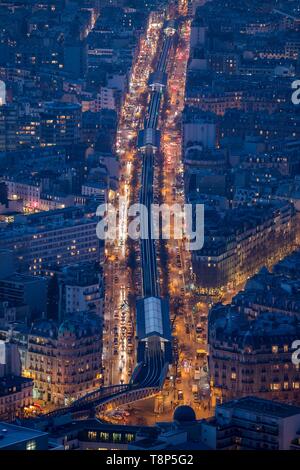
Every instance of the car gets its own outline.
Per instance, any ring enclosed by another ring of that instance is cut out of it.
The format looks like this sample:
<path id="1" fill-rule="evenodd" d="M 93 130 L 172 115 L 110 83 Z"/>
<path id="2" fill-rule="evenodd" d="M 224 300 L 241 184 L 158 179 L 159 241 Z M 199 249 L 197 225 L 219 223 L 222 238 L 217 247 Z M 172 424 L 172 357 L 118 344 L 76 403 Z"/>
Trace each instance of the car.
<path id="1" fill-rule="evenodd" d="M 199 366 L 195 367 L 194 378 L 195 381 L 200 379 L 201 377 L 201 372 L 199 367 L 197 367 Z"/>
<path id="2" fill-rule="evenodd" d="M 207 356 L 207 351 L 204 349 L 197 349 L 196 359 L 205 359 Z"/>

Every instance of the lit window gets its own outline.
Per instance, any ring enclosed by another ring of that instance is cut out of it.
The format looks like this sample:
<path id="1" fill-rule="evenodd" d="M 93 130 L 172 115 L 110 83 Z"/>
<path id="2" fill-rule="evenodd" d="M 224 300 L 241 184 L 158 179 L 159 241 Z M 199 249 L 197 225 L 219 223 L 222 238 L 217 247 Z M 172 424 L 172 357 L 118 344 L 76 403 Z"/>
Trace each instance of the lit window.
<path id="1" fill-rule="evenodd" d="M 113 433 L 113 442 L 121 442 L 122 438 L 121 434 L 119 433 Z"/>
<path id="2" fill-rule="evenodd" d="M 279 391 L 280 389 L 280 384 L 278 383 L 274 383 L 270 384 L 270 389 L 274 391 Z"/>
<path id="3" fill-rule="evenodd" d="M 108 441 L 109 439 L 109 433 L 103 432 L 101 432 L 100 435 L 100 440 L 103 441 Z"/>
<path id="4" fill-rule="evenodd" d="M 272 348 L 272 353 L 278 353 L 278 346 L 277 345 L 273 345 Z"/>
<path id="5" fill-rule="evenodd" d="M 30 441 L 28 441 L 26 445 L 26 450 L 36 450 L 36 441 L 34 440 Z"/>

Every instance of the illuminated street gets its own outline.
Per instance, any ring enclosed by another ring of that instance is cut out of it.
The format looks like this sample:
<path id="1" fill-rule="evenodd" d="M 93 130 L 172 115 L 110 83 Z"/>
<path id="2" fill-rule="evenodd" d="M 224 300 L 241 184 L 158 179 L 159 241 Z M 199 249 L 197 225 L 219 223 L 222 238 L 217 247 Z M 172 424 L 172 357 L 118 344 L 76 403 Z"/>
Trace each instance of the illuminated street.
<path id="1" fill-rule="evenodd" d="M 127 383 L 135 365 L 135 319 L 128 304 L 128 294 L 139 295 L 139 282 L 132 281 L 126 263 L 128 253 L 127 240 L 128 206 L 137 192 L 132 186 L 133 172 L 138 171 L 140 164 L 134 144 L 145 110 L 146 100 L 141 98 L 147 91 L 147 82 L 151 70 L 149 65 L 155 57 L 162 22 L 157 16 L 151 18 L 146 36 L 141 41 L 140 53 L 137 57 L 118 128 L 117 149 L 120 159 L 121 174 L 118 195 L 112 195 L 114 205 L 122 198 L 119 220 L 119 237 L 118 242 L 106 244 L 106 258 L 108 262 L 105 272 L 106 280 L 106 303 L 104 352 L 103 356 L 105 367 L 104 374 L 105 384 Z M 206 325 L 207 307 L 203 303 L 202 310 L 196 309 L 192 289 L 192 271 L 190 253 L 185 247 L 184 241 L 171 239 L 167 242 L 169 283 L 168 288 L 171 299 L 171 315 L 173 319 L 174 349 L 175 364 L 170 371 L 170 377 L 162 393 L 165 413 L 170 413 L 180 402 L 194 405 L 199 415 L 206 415 L 208 391 L 206 352 Z M 181 154 L 181 137 L 179 124 L 184 102 L 187 61 L 189 57 L 190 20 L 182 22 L 179 33 L 179 44 L 175 51 L 174 62 L 169 63 L 170 76 L 168 82 L 169 101 L 165 103 L 166 119 L 162 126 L 163 186 L 160 190 L 164 201 L 171 205 L 175 203 L 184 204 L 185 200 Z M 180 13 L 186 12 L 186 2 L 180 2 Z M 196 327 L 202 315 L 201 332 L 196 333 Z M 166 273 L 166 266 L 160 265 L 160 270 Z"/>
<path id="2" fill-rule="evenodd" d="M 184 240 L 176 240 L 172 239 L 167 242 L 168 257 L 169 289 L 173 310 L 171 314 L 174 319 L 174 354 L 177 360 L 170 373 L 171 378 L 164 387 L 167 395 L 164 399 L 166 412 L 171 402 L 173 408 L 178 404 L 186 403 L 193 406 L 199 416 L 208 415 L 202 407 L 208 408 L 208 388 L 206 354 L 206 326 L 207 308 L 204 303 L 201 310 L 196 308 L 192 288 L 192 272 L 190 252 L 186 249 Z M 176 51 L 175 58 L 168 84 L 169 100 L 166 111 L 166 119 L 163 127 L 162 144 L 162 149 L 164 157 L 164 182 L 162 190 L 164 201 L 171 206 L 175 203 L 183 205 L 185 201 L 184 189 L 180 125 L 180 116 L 184 106 L 186 72 L 187 62 L 189 57 L 190 21 L 185 21 L 181 28 L 179 45 Z M 197 333 L 196 328 L 201 316 L 206 318 L 201 324 L 202 333 Z M 178 306 L 173 299 L 181 299 Z M 197 369 L 199 373 L 194 374 Z M 162 265 L 162 270 L 166 269 Z"/>
<path id="3" fill-rule="evenodd" d="M 24 467 L 25 454 L 63 458 L 63 452 L 92 450 L 97 452 L 73 454 L 75 458 L 90 456 L 101 467 L 120 465 L 141 470 L 151 465 L 212 465 L 219 454 L 221 466 L 228 455 L 232 467 L 232 450 L 249 457 L 266 450 L 276 458 L 279 450 L 300 450 L 300 0 L 0 0 L 0 452 L 5 449 L 10 465 L 18 453 Z"/>
<path id="4" fill-rule="evenodd" d="M 128 207 L 132 199 L 132 192 L 136 189 L 131 186 L 134 172 L 139 171 L 139 163 L 135 144 L 137 136 L 137 130 L 141 126 L 147 103 L 144 98 L 146 92 L 152 61 L 155 57 L 159 34 L 163 23 L 159 15 L 153 14 L 150 18 L 147 31 L 140 41 L 140 51 L 136 58 L 129 86 L 129 91 L 125 98 L 118 129 L 116 147 L 120 162 L 120 185 L 117 195 L 112 195 L 112 203 L 117 206 L 119 199 L 122 201 L 118 220 L 119 232 L 118 241 L 106 244 L 106 258 L 109 262 L 105 263 L 106 295 L 105 330 L 103 359 L 106 372 L 104 374 L 105 384 L 128 383 L 130 377 L 135 364 L 135 319 L 128 306 L 128 293 L 140 294 L 132 284 L 126 262 L 128 254 L 127 239 Z"/>
<path id="5" fill-rule="evenodd" d="M 130 92 L 127 96 L 119 126 L 117 143 L 121 164 L 121 183 L 118 196 L 123 198 L 120 212 L 119 225 L 120 230 L 118 243 L 106 246 L 107 258 L 110 262 L 106 271 L 107 294 L 106 301 L 110 306 L 109 312 L 106 316 L 106 337 L 104 355 L 104 362 L 109 365 L 109 374 L 103 373 L 107 384 L 119 383 L 127 383 L 134 367 L 134 354 L 132 346 L 134 341 L 135 319 L 131 317 L 128 305 L 128 294 L 133 292 L 138 296 L 138 284 L 131 280 L 125 265 L 127 228 L 127 210 L 133 189 L 131 185 L 132 172 L 138 170 L 137 154 L 132 145 L 136 137 L 136 129 L 140 126 L 144 108 L 140 103 L 140 94 L 147 91 L 147 78 L 151 69 L 145 69 L 144 54 L 155 56 L 155 46 L 162 23 L 153 27 L 149 26 L 147 39 L 143 41 L 140 55 L 137 59 L 130 85 Z M 192 273 L 190 253 L 185 247 L 184 241 L 170 239 L 167 244 L 169 283 L 168 288 L 171 299 L 171 315 L 173 319 L 174 349 L 175 364 L 171 369 L 162 394 L 155 402 L 151 401 L 162 415 L 171 413 L 177 404 L 184 403 L 195 406 L 198 416 L 208 416 L 208 388 L 206 354 L 206 327 L 207 307 L 203 303 L 202 310 L 196 309 L 192 289 Z M 179 121 L 184 105 L 186 70 L 189 55 L 190 23 L 187 19 L 181 26 L 179 33 L 179 44 L 175 51 L 174 62 L 170 66 L 170 75 L 168 83 L 169 102 L 165 103 L 166 119 L 162 126 L 163 182 L 161 192 L 164 201 L 170 205 L 174 203 L 185 204 L 183 176 L 183 168 L 181 160 L 181 139 Z M 129 118 L 131 108 L 135 109 L 135 119 Z M 111 294 L 116 288 L 119 292 L 118 296 Z M 166 266 L 160 265 L 161 272 L 166 271 Z M 181 8 L 183 13 L 186 8 L 183 1 Z M 198 324 L 202 316 L 201 328 Z"/>

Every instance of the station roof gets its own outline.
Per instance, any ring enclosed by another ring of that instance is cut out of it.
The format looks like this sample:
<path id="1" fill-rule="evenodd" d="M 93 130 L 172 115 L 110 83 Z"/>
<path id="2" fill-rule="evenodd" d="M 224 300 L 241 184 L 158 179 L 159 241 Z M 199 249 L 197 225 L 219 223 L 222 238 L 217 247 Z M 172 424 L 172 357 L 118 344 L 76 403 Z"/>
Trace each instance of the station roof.
<path id="1" fill-rule="evenodd" d="M 171 341 L 171 332 L 169 316 L 169 304 L 167 299 L 163 299 L 159 297 L 144 297 L 146 298 L 139 299 L 137 303 L 137 333 L 140 340 L 144 339 L 150 336 L 159 336 L 167 341 Z"/>

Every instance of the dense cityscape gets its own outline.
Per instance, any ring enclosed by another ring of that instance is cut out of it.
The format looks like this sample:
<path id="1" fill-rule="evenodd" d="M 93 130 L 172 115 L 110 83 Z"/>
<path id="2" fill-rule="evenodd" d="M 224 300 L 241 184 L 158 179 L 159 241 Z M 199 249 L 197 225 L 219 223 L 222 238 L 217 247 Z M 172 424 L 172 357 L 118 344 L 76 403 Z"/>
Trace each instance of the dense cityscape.
<path id="1" fill-rule="evenodd" d="M 0 0 L 0 450 L 85 450 L 146 452 L 185 452 L 217 450 L 300 450 L 300 4 L 299 0 L 32 0 Z"/>

